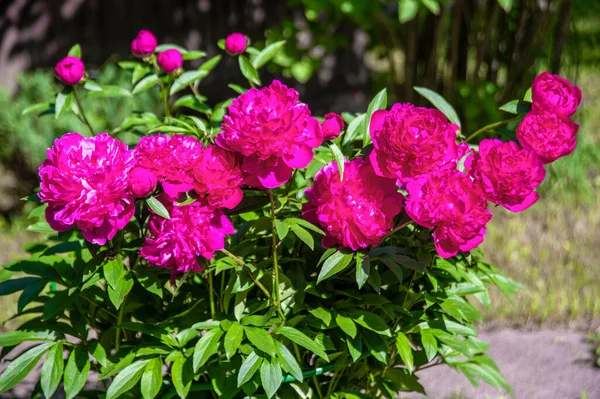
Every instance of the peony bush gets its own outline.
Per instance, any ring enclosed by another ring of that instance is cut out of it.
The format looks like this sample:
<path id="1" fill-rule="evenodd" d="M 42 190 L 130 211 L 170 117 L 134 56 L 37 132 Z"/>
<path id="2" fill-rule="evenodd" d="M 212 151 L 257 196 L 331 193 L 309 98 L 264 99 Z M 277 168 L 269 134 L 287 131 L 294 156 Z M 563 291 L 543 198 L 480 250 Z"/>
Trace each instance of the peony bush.
<path id="1" fill-rule="evenodd" d="M 477 338 L 478 308 L 490 304 L 490 285 L 511 297 L 520 286 L 485 261 L 481 249 L 494 204 L 514 213 L 524 211 L 538 200 L 536 189 L 545 177 L 544 165 L 574 151 L 578 126 L 571 118 L 581 100 L 581 91 L 563 78 L 546 73 L 539 75 L 526 95 L 499 108 L 516 116 L 486 126 L 467 136 L 454 110 L 441 96 L 425 88 L 416 88 L 436 109 L 395 103 L 388 112 L 385 89 L 376 95 L 365 113 L 313 115 L 296 90 L 277 80 L 263 86 L 258 72 L 284 48 L 278 41 L 258 50 L 243 33 L 234 33 L 218 44 L 225 52 L 205 61 L 196 69 L 186 69 L 186 63 L 206 57 L 205 53 L 159 42 L 151 32 L 143 30 L 131 42 L 132 60 L 118 63 L 131 74 L 132 88 L 99 85 L 87 73 L 77 44 L 57 65 L 54 73 L 65 85 L 54 103 L 35 106 L 45 114 L 72 113 L 90 128 L 86 134 L 70 132 L 55 141 L 39 170 L 40 188 L 26 200 L 36 202 L 30 229 L 41 234 L 39 242 L 25 246 L 30 256 L 3 266 L 0 295 L 18 294 L 18 329 L 0 335 L 1 357 L 9 362 L 0 376 L 0 392 L 9 391 L 31 372 L 40 377 L 32 396 L 49 398 L 63 391 L 66 397 L 197 398 L 395 398 L 399 392 L 425 392 L 417 371 L 443 365 L 462 373 L 475 384 L 479 379 L 501 390 L 511 391 L 491 357 L 486 356 L 487 344 Z M 131 97 L 158 86 L 164 115 L 138 109 L 109 132 L 97 132 L 86 117 L 86 97 Z M 249 87 L 228 84 L 233 98 L 211 107 L 202 93 L 202 80 L 225 61 L 237 61 Z"/>

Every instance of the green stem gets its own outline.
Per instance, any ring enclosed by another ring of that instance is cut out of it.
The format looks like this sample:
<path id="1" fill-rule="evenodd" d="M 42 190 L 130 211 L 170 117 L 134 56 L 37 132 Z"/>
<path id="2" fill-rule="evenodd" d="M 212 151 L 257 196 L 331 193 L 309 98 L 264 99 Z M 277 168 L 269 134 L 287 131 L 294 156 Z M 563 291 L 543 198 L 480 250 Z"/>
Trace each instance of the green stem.
<path id="1" fill-rule="evenodd" d="M 466 141 L 468 142 L 479 135 L 480 134 L 488 130 L 494 129 L 514 121 L 518 120 L 522 117 L 521 116 L 517 116 L 517 117 L 493 123 L 485 126 L 476 131 L 468 137 L 467 137 Z"/>
<path id="2" fill-rule="evenodd" d="M 117 326 L 121 325 L 122 324 L 127 296 L 126 295 L 120 307 L 117 320 Z M 116 331 L 115 340 L 115 352 L 118 352 L 120 346 L 121 330 L 123 330 L 119 327 L 117 327 Z"/>
<path id="3" fill-rule="evenodd" d="M 272 297 L 268 290 L 264 286 L 256 277 L 249 268 L 247 264 L 242 260 L 228 251 L 222 248 L 221 252 L 222 252 L 241 266 L 246 270 L 249 276 L 252 280 L 262 291 L 265 294 L 269 301 L 273 301 Z"/>
<path id="4" fill-rule="evenodd" d="M 269 189 L 268 192 L 270 202 L 271 216 L 272 238 L 272 250 L 273 262 L 274 286 L 273 290 L 275 295 L 275 303 L 277 307 L 278 312 L 284 322 L 286 319 L 281 308 L 280 292 L 279 287 L 279 267 L 277 257 L 277 241 L 275 220 L 275 204 L 273 194 L 271 189 Z"/>
<path id="5" fill-rule="evenodd" d="M 216 310 L 215 309 L 215 305 L 213 287 L 213 277 L 211 272 L 209 272 L 208 275 L 208 283 L 209 295 L 211 314 L 211 318 L 214 319 L 215 317 Z"/>
<path id="6" fill-rule="evenodd" d="M 92 136 L 95 136 L 95 132 L 89 121 L 86 116 L 79 97 L 76 86 L 73 86 L 72 90 L 73 94 L 74 99 L 75 98 L 79 111 L 84 122 L 87 126 L 89 129 Z"/>
<path id="7" fill-rule="evenodd" d="M 171 116 L 169 107 L 168 98 L 168 86 L 169 85 L 165 86 L 160 78 L 159 73 L 160 75 L 160 71 L 156 64 L 153 64 L 154 69 L 156 74 L 159 78 L 158 81 L 161 91 L 161 97 L 163 101 L 165 118 L 166 117 L 170 117 Z"/>

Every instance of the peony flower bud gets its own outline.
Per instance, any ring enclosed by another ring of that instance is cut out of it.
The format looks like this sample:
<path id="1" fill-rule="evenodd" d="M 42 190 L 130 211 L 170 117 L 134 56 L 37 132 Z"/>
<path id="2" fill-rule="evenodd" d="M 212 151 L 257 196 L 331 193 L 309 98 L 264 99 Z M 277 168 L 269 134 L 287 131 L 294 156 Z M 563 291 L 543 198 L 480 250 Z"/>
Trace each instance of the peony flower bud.
<path id="1" fill-rule="evenodd" d="M 157 176 L 151 171 L 147 169 L 139 167 L 135 167 L 130 171 L 129 178 L 129 188 L 133 195 L 137 198 L 142 198 L 146 197 L 153 192 L 157 184 Z"/>
<path id="2" fill-rule="evenodd" d="M 325 118 L 321 125 L 323 132 L 325 140 L 333 140 L 339 137 L 341 131 L 344 127 L 344 123 L 343 119 L 339 114 L 333 113 L 329 113 L 324 116 Z"/>
<path id="3" fill-rule="evenodd" d="M 570 116 L 575 113 L 582 98 L 581 90 L 576 86 L 572 85 L 569 81 L 557 75 L 554 75 L 547 72 L 544 72 L 536 77 L 532 85 L 532 93 L 533 109 L 539 111 L 544 111 L 565 116 Z"/>
<path id="4" fill-rule="evenodd" d="M 157 39 L 150 31 L 146 30 L 140 30 L 136 37 L 131 44 L 131 51 L 136 57 L 141 58 L 147 57 L 152 54 L 155 50 L 157 46 Z"/>
<path id="5" fill-rule="evenodd" d="M 225 48 L 228 53 L 235 55 L 243 53 L 248 45 L 248 41 L 245 35 L 241 33 L 237 32 L 229 35 L 225 40 Z"/>
<path id="6" fill-rule="evenodd" d="M 67 56 L 57 63 L 54 70 L 56 76 L 64 83 L 72 86 L 78 84 L 84 76 L 85 72 L 85 66 L 83 62 L 78 58 L 73 56 Z"/>
<path id="7" fill-rule="evenodd" d="M 178 50 L 174 49 L 169 49 L 165 51 L 158 54 L 157 61 L 158 64 L 165 73 L 170 74 L 172 73 L 181 67 L 183 63 L 183 59 L 182 55 Z"/>

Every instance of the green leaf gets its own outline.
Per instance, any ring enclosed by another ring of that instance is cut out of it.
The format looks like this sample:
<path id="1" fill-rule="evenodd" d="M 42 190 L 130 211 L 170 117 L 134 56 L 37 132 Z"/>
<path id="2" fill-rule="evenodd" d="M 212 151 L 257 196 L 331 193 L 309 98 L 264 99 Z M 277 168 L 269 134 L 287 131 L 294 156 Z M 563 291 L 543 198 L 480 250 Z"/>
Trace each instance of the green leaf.
<path id="1" fill-rule="evenodd" d="M 253 351 L 245 360 L 242 364 L 239 370 L 237 378 L 237 386 L 240 387 L 251 379 L 260 367 L 263 360 L 263 358 L 259 357 L 256 352 Z"/>
<path id="2" fill-rule="evenodd" d="M 131 273 L 126 273 L 122 278 L 118 280 L 116 287 L 107 287 L 108 295 L 111 302 L 112 302 L 116 309 L 119 309 L 124 300 L 126 296 L 132 288 L 134 283 Z"/>
<path id="3" fill-rule="evenodd" d="M 132 93 L 126 89 L 115 85 L 101 85 L 102 91 L 89 91 L 86 93 L 86 97 L 132 97 Z"/>
<path id="4" fill-rule="evenodd" d="M 183 55 L 183 59 L 187 61 L 192 60 L 198 59 L 206 56 L 207 54 L 206 52 L 194 50 L 191 50 L 184 54 Z"/>
<path id="5" fill-rule="evenodd" d="M 110 259 L 103 265 L 104 276 L 109 286 L 114 288 L 117 287 L 119 282 L 122 278 L 125 273 L 125 268 L 122 259 L 119 255 L 116 259 Z"/>
<path id="6" fill-rule="evenodd" d="M 342 329 L 342 331 L 352 338 L 355 338 L 357 333 L 357 329 L 356 325 L 352 320 L 352 319 L 348 317 L 341 314 L 337 314 L 335 320 L 336 324 Z"/>
<path id="7" fill-rule="evenodd" d="M 58 386 L 62 377 L 64 369 L 63 350 L 63 346 L 62 342 L 56 342 L 50 349 L 47 354 L 41 373 L 40 385 L 46 398 L 51 398 Z"/>
<path id="8" fill-rule="evenodd" d="M 369 105 L 367 111 L 362 127 L 363 137 L 363 147 L 365 147 L 369 144 L 370 140 L 370 128 L 371 118 L 374 112 L 378 110 L 385 109 L 387 105 L 387 90 L 384 88 L 375 96 Z"/>
<path id="9" fill-rule="evenodd" d="M 293 225 L 290 225 L 291 230 L 295 233 L 298 238 L 302 241 L 312 250 L 314 250 L 314 239 L 310 233 L 308 231 L 296 224 L 291 224 Z"/>
<path id="10" fill-rule="evenodd" d="M 61 115 L 65 109 L 69 109 L 72 101 L 72 95 L 70 89 L 65 89 L 58 93 L 55 100 L 55 118 L 58 119 Z"/>
<path id="11" fill-rule="evenodd" d="M 61 291 L 55 292 L 53 297 L 44 304 L 43 311 L 43 315 L 42 320 L 46 321 L 62 313 L 69 304 L 75 299 L 74 296 L 69 296 L 68 290 Z"/>
<path id="12" fill-rule="evenodd" d="M 297 224 L 315 232 L 322 235 L 325 235 L 325 232 L 321 229 L 313 224 L 303 219 L 291 217 L 286 219 L 283 221 L 291 226 L 293 224 Z"/>
<path id="13" fill-rule="evenodd" d="M 419 8 L 419 4 L 418 0 L 399 0 L 398 7 L 398 17 L 400 23 L 405 23 L 412 20 L 417 14 Z"/>
<path id="14" fill-rule="evenodd" d="M 159 82 L 159 78 L 156 74 L 152 74 L 145 77 L 139 81 L 132 91 L 134 95 L 149 89 L 154 86 Z"/>
<path id="15" fill-rule="evenodd" d="M 191 359 L 187 358 L 181 353 L 180 353 L 179 357 L 176 358 L 171 368 L 171 375 L 172 381 L 177 393 L 181 398 L 185 398 L 189 392 L 193 380 L 194 372 Z"/>
<path id="16" fill-rule="evenodd" d="M 135 85 L 141 79 L 149 72 L 150 72 L 150 66 L 146 64 L 138 63 L 133 70 L 132 75 L 132 85 Z"/>
<path id="17" fill-rule="evenodd" d="M 71 353 L 67 362 L 64 374 L 64 388 L 67 399 L 73 399 L 81 390 L 84 386 L 87 380 L 90 367 L 90 363 L 87 350 L 83 347 L 77 346 Z"/>
<path id="18" fill-rule="evenodd" d="M 327 362 L 329 362 L 329 358 L 325 352 L 325 348 L 321 344 L 314 341 L 300 331 L 292 327 L 288 326 L 280 326 L 275 331 L 280 334 L 284 336 L 293 342 L 307 349 L 315 354 L 320 357 Z"/>
<path id="19" fill-rule="evenodd" d="M 272 356 L 275 356 L 275 346 L 274 341 L 270 334 L 261 328 L 245 326 L 244 328 L 247 338 L 251 342 L 253 346 L 266 353 Z"/>
<path id="20" fill-rule="evenodd" d="M 95 359 L 96 359 L 98 363 L 104 367 L 107 365 L 106 351 L 105 350 L 103 346 L 97 341 L 92 341 L 89 347 L 90 348 L 90 352 Z"/>
<path id="21" fill-rule="evenodd" d="M 356 281 L 359 289 L 361 289 L 367 281 L 370 273 L 370 257 L 361 253 L 357 253 L 356 260 Z"/>
<path id="22" fill-rule="evenodd" d="M 16 279 L 11 279 L 1 282 L 0 283 L 0 296 L 9 295 L 22 290 L 30 284 L 35 282 L 40 279 L 34 277 L 26 277 L 22 278 Z"/>
<path id="23" fill-rule="evenodd" d="M 455 110 L 442 96 L 435 92 L 429 89 L 422 87 L 414 87 L 415 90 L 429 101 L 448 118 L 449 121 L 455 124 L 461 129 L 461 125 L 460 120 Z"/>
<path id="24" fill-rule="evenodd" d="M 275 220 L 275 226 L 278 237 L 280 241 L 284 239 L 287 235 L 290 227 L 289 224 L 283 222 L 279 220 Z"/>
<path id="25" fill-rule="evenodd" d="M 236 84 L 228 84 L 229 89 L 230 88 L 238 94 L 243 94 L 247 92 L 247 89 L 244 88 Z"/>
<path id="26" fill-rule="evenodd" d="M 218 343 L 224 332 L 219 328 L 215 328 L 210 330 L 196 343 L 193 356 L 193 370 L 196 371 L 205 364 L 208 359 L 218 351 Z"/>
<path id="27" fill-rule="evenodd" d="M 308 311 L 315 317 L 321 320 L 327 326 L 329 326 L 333 317 L 332 312 L 322 307 L 317 307 L 319 308 L 312 309 Z"/>
<path id="28" fill-rule="evenodd" d="M 346 254 L 339 251 L 332 255 L 324 262 L 317 279 L 317 284 L 324 280 L 329 278 L 345 269 L 349 265 L 353 258 L 353 253 L 348 253 Z"/>
<path id="29" fill-rule="evenodd" d="M 89 80 L 84 84 L 84 88 L 89 91 L 101 91 L 103 90 L 101 86 L 95 82 L 91 80 Z"/>
<path id="30" fill-rule="evenodd" d="M 410 374 L 412 374 L 414 369 L 414 363 L 412 351 L 410 344 L 406 335 L 399 331 L 396 336 L 396 347 L 400 356 L 402 360 L 406 366 Z"/>
<path id="31" fill-rule="evenodd" d="M 71 56 L 76 57 L 81 59 L 82 54 L 81 52 L 81 48 L 79 44 L 75 44 L 70 48 L 68 52 L 68 56 Z"/>
<path id="32" fill-rule="evenodd" d="M 389 327 L 383 319 L 377 315 L 373 313 L 362 310 L 353 310 L 349 314 L 353 321 L 363 327 L 373 331 L 381 335 L 392 337 Z"/>
<path id="33" fill-rule="evenodd" d="M 238 323 L 240 322 L 235 321 L 231 325 L 227 331 L 224 341 L 224 346 L 225 352 L 227 359 L 230 359 L 237 351 L 243 339 L 244 335 L 244 331 L 243 327 Z"/>
<path id="34" fill-rule="evenodd" d="M 162 299 L 163 295 L 162 285 L 158 277 L 154 273 L 149 270 L 143 269 L 138 269 L 133 271 L 140 284 L 149 292 L 158 296 Z"/>
<path id="35" fill-rule="evenodd" d="M 171 87 L 170 92 L 171 96 L 176 93 L 182 90 L 207 76 L 208 76 L 209 72 L 204 70 L 198 70 L 194 71 L 187 71 L 178 77 Z"/>
<path id="36" fill-rule="evenodd" d="M 505 104 L 498 109 L 512 114 L 524 115 L 530 112 L 532 108 L 532 103 L 521 100 L 514 100 Z"/>
<path id="37" fill-rule="evenodd" d="M 38 233 L 47 234 L 52 234 L 56 233 L 56 231 L 52 229 L 46 221 L 41 221 L 43 222 L 38 222 L 28 226 L 26 231 L 30 231 Z"/>
<path id="38" fill-rule="evenodd" d="M 435 15 L 439 15 L 440 11 L 440 6 L 437 0 L 421 0 L 422 4 L 423 4 Z"/>
<path id="39" fill-rule="evenodd" d="M 174 49 L 178 50 L 183 56 L 189 52 L 184 47 L 174 44 L 168 43 L 164 43 L 166 44 L 161 44 L 156 47 L 155 52 L 158 53 L 163 52 L 170 49 Z"/>
<path id="40" fill-rule="evenodd" d="M 302 382 L 303 380 L 303 376 L 301 368 L 294 356 L 281 342 L 275 340 L 275 344 L 278 358 L 280 362 L 281 366 L 285 371 L 293 376 L 297 381 Z"/>
<path id="41" fill-rule="evenodd" d="M 362 330 L 362 335 L 365 343 L 371 354 L 375 359 L 384 364 L 387 364 L 388 356 L 388 352 L 389 348 L 385 341 L 381 336 L 366 330 Z"/>
<path id="42" fill-rule="evenodd" d="M 177 99 L 173 104 L 173 109 L 180 107 L 184 107 L 203 113 L 207 115 L 212 115 L 212 110 L 207 104 L 201 103 L 206 99 L 203 97 L 198 97 L 194 95 L 186 95 Z"/>
<path id="43" fill-rule="evenodd" d="M 155 213 L 159 216 L 164 218 L 168 220 L 170 219 L 170 217 L 169 213 L 165 207 L 159 200 L 154 197 L 150 197 L 146 199 L 146 202 L 151 209 Z"/>
<path id="44" fill-rule="evenodd" d="M 151 360 L 142 360 L 131 364 L 122 370 L 114 379 L 107 390 L 106 399 L 113 399 L 132 389 L 140 379 L 146 366 Z"/>
<path id="45" fill-rule="evenodd" d="M 243 55 L 238 56 L 239 67 L 242 74 L 249 82 L 259 86 L 262 85 L 257 71 L 247 58 Z"/>
<path id="46" fill-rule="evenodd" d="M 427 329 L 421 329 L 420 333 L 421 335 L 421 341 L 427 357 L 428 362 L 433 360 L 437 354 L 438 348 L 437 341 L 431 332 Z"/>
<path id="47" fill-rule="evenodd" d="M 150 360 L 147 364 L 142 375 L 140 384 L 141 388 L 141 392 L 144 399 L 151 399 L 155 397 L 159 392 L 162 385 L 162 362 L 160 358 L 157 357 Z"/>
<path id="48" fill-rule="evenodd" d="M 282 382 L 282 372 L 281 367 L 276 359 L 272 357 L 271 361 L 264 359 L 261 365 L 260 370 L 260 374 L 261 378 L 262 386 L 266 394 L 269 399 L 274 396 L 276 392 L 279 388 Z"/>
<path id="49" fill-rule="evenodd" d="M 56 338 L 55 333 L 50 331 L 21 331 L 17 330 L 4 333 L 0 335 L 0 347 L 8 347 L 17 345 L 23 342 L 38 341 L 54 341 Z"/>
<path id="50" fill-rule="evenodd" d="M 526 92 L 523 99 L 524 101 L 532 103 L 532 88 L 529 88 Z M 511 1 L 513 0 L 508 0 Z"/>
<path id="51" fill-rule="evenodd" d="M 507 14 L 508 13 L 511 11 L 513 4 L 514 0 L 498 0 L 498 2 Z"/>
<path id="52" fill-rule="evenodd" d="M 30 349 L 11 362 L 0 376 L 0 393 L 4 393 L 11 389 L 26 377 L 31 371 L 45 352 L 51 347 L 53 346 L 53 343 L 46 343 Z"/>
<path id="53" fill-rule="evenodd" d="M 45 111 L 51 109 L 53 104 L 49 103 L 39 103 L 41 104 L 36 104 L 29 106 L 24 109 L 23 110 L 21 114 L 23 116 L 33 112 Z"/>
<path id="54" fill-rule="evenodd" d="M 338 172 L 340 177 L 340 181 L 343 181 L 344 172 L 344 168 L 345 162 L 344 157 L 342 153 L 335 143 L 330 143 L 329 146 L 332 152 L 333 157 L 336 162 L 338 168 Z"/>
<path id="55" fill-rule="evenodd" d="M 349 352 L 353 360 L 353 362 L 356 362 L 362 355 L 362 341 L 360 337 L 361 336 L 357 336 L 353 338 L 347 336 L 346 342 L 348 349 Z"/>
<path id="56" fill-rule="evenodd" d="M 361 114 L 352 120 L 348 126 L 344 135 L 343 146 L 353 141 L 359 137 L 360 131 L 364 124 L 366 118 L 366 114 Z"/>
<path id="57" fill-rule="evenodd" d="M 220 61 L 222 57 L 221 55 L 217 55 L 204 62 L 198 69 L 198 70 L 202 70 L 210 72 L 211 71 L 215 68 Z"/>
<path id="58" fill-rule="evenodd" d="M 284 40 L 282 41 L 278 41 L 271 44 L 266 47 L 256 55 L 252 62 L 252 64 L 255 69 L 259 69 L 274 57 L 279 50 L 285 45 L 286 41 Z"/>

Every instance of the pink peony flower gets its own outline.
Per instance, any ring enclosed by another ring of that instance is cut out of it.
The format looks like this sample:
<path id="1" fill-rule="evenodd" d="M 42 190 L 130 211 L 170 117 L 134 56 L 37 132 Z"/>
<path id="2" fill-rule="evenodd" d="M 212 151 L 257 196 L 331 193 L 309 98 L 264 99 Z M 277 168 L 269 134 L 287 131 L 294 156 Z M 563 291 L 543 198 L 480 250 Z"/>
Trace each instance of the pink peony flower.
<path id="1" fill-rule="evenodd" d="M 139 167 L 135 167 L 130 171 L 129 176 L 129 185 L 131 193 L 137 198 L 144 198 L 151 194 L 154 190 L 157 184 L 157 178 L 155 174 L 151 171 L 147 169 Z"/>
<path id="2" fill-rule="evenodd" d="M 535 153 L 527 149 L 522 149 L 514 142 L 503 142 L 496 139 L 484 139 L 479 145 L 479 152 L 475 152 L 466 159 L 465 165 L 476 183 L 482 191 L 485 198 L 492 203 L 499 204 L 513 212 L 519 212 L 525 210 L 536 202 L 539 196 L 534 190 L 540 185 L 546 175 L 543 163 Z"/>
<path id="3" fill-rule="evenodd" d="M 395 104 L 390 111 L 380 110 L 373 113 L 370 125 L 370 130 L 374 148 L 370 155 L 370 159 L 377 174 L 386 177 L 395 177 L 400 183 L 404 184 L 413 179 L 444 167 L 455 166 L 458 159 L 458 150 L 456 142 L 458 126 L 449 123 L 444 115 L 438 110 L 420 107 L 416 107 L 411 104 Z"/>
<path id="4" fill-rule="evenodd" d="M 248 45 L 248 41 L 245 35 L 239 32 L 235 32 L 227 36 L 225 40 L 225 48 L 228 53 L 235 55 L 243 53 Z"/>
<path id="5" fill-rule="evenodd" d="M 134 199 L 128 188 L 128 174 L 135 164 L 133 152 L 128 149 L 127 145 L 105 133 L 87 139 L 77 133 L 69 133 L 54 142 L 54 146 L 47 151 L 48 158 L 44 161 L 39 170 L 41 191 L 37 194 L 43 203 L 47 203 L 46 218 L 51 227 L 58 231 L 66 231 L 74 225 L 81 229 L 85 238 L 94 244 L 103 245 L 115 236 L 116 232 L 126 226 L 135 212 Z"/>
<path id="6" fill-rule="evenodd" d="M 243 197 L 243 192 L 239 186 L 242 184 L 243 176 L 241 169 L 241 157 L 239 154 L 211 145 L 203 151 L 202 155 L 193 167 L 194 185 L 195 189 L 198 194 L 206 194 L 209 202 L 212 206 L 233 209 L 239 204 Z"/>
<path id="7" fill-rule="evenodd" d="M 225 244 L 224 240 L 226 235 L 235 233 L 234 228 L 222 211 L 217 210 L 201 201 L 182 206 L 175 206 L 164 196 L 160 198 L 170 214 L 170 219 L 166 219 L 156 215 L 152 215 L 149 222 L 149 231 L 152 237 L 147 238 L 140 251 L 140 255 L 148 260 L 149 264 L 160 267 L 173 269 L 174 277 L 176 272 L 200 272 L 202 269 L 196 257 L 212 258 L 215 251 L 223 249 Z"/>
<path id="8" fill-rule="evenodd" d="M 576 86 L 572 85 L 569 81 L 557 75 L 554 75 L 547 72 L 543 72 L 536 77 L 532 85 L 532 91 L 533 109 L 539 111 L 545 111 L 565 116 L 569 116 L 575 113 L 582 98 L 581 90 Z"/>
<path id="9" fill-rule="evenodd" d="M 223 132 L 215 137 L 216 144 L 225 149 L 240 153 L 244 156 L 242 170 L 256 180 L 255 184 L 259 184 L 268 189 L 284 185 L 292 175 L 292 168 L 305 168 L 313 158 L 313 148 L 320 146 L 323 140 L 323 134 L 319 122 L 311 116 L 307 105 L 298 101 L 299 93 L 277 81 L 273 81 L 270 86 L 259 89 L 252 89 L 233 100 L 222 126 Z"/>
<path id="10" fill-rule="evenodd" d="M 442 169 L 409 182 L 407 186 L 408 196 L 405 207 L 408 214 L 416 223 L 430 229 L 435 229 L 433 234 L 434 242 L 438 254 L 444 258 L 455 256 L 460 251 L 467 251 L 477 247 L 483 240 L 486 232 L 485 225 L 492 219 L 492 214 L 487 208 L 487 204 L 480 190 L 468 175 L 454 169 Z"/>
<path id="11" fill-rule="evenodd" d="M 163 52 L 159 53 L 157 57 L 157 63 L 160 67 L 165 73 L 170 74 L 177 70 L 183 65 L 183 59 L 182 55 L 178 50 L 174 49 L 168 49 Z"/>
<path id="12" fill-rule="evenodd" d="M 72 56 L 67 56 L 57 63 L 54 70 L 56 76 L 64 83 L 72 86 L 78 84 L 84 76 L 85 72 L 85 66 L 83 62 L 79 58 Z"/>
<path id="13" fill-rule="evenodd" d="M 570 154 L 576 148 L 576 134 L 580 126 L 567 117 L 546 112 L 538 112 L 534 111 L 527 114 L 516 130 L 516 136 L 522 147 L 527 148 L 533 151 L 541 158 L 544 163 L 550 163 L 563 156 Z"/>
<path id="14" fill-rule="evenodd" d="M 324 116 L 324 120 L 321 125 L 323 132 L 325 140 L 333 140 L 339 137 L 341 131 L 344 127 L 344 123 L 343 119 L 339 114 L 333 113 L 329 113 Z"/>
<path id="15" fill-rule="evenodd" d="M 177 134 L 170 137 L 166 135 L 160 134 L 142 137 L 135 150 L 135 156 L 138 167 L 144 168 L 154 173 L 162 185 L 164 191 L 171 199 L 176 200 L 180 194 L 194 189 L 194 183 L 193 168 L 196 162 L 201 159 L 204 149 L 201 143 L 193 137 Z"/>
<path id="16" fill-rule="evenodd" d="M 368 160 L 358 158 L 352 161 L 346 161 L 344 165 L 344 178 L 341 182 L 337 164 L 333 162 L 328 164 L 317 173 L 313 186 L 305 191 L 308 203 L 303 204 L 303 217 L 307 220 L 322 227 L 327 234 L 322 241 L 323 246 L 330 247 L 336 244 L 350 248 L 354 251 L 371 246 L 377 246 L 392 227 L 394 217 L 401 212 L 404 196 L 399 193 L 394 179 L 377 176 Z"/>
<path id="17" fill-rule="evenodd" d="M 150 31 L 146 30 L 140 30 L 136 37 L 131 44 L 131 50 L 134 55 L 139 58 L 147 57 L 152 54 L 155 50 L 157 46 L 157 40 L 155 36 Z"/>

